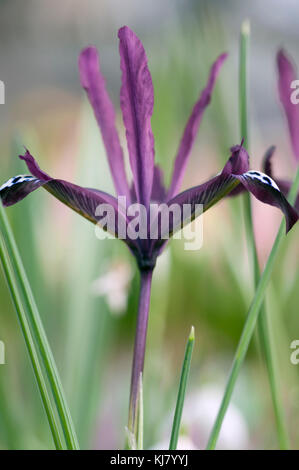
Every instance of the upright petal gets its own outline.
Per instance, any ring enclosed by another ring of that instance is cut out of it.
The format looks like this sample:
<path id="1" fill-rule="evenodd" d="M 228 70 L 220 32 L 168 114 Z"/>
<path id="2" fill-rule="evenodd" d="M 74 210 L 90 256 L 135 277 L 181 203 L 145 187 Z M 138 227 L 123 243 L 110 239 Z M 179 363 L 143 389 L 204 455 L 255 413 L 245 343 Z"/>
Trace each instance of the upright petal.
<path id="1" fill-rule="evenodd" d="M 279 78 L 278 82 L 279 96 L 285 112 L 287 120 L 293 152 L 295 159 L 299 162 L 299 104 L 293 103 L 291 97 L 294 90 L 294 86 L 292 86 L 292 82 L 297 79 L 294 66 L 286 55 L 283 50 L 280 50 L 277 55 L 277 63 Z"/>
<path id="2" fill-rule="evenodd" d="M 206 86 L 201 93 L 200 97 L 194 106 L 190 117 L 185 128 L 183 135 L 175 161 L 171 185 L 168 194 L 169 199 L 177 193 L 181 185 L 185 170 L 186 165 L 195 139 L 199 128 L 204 111 L 211 101 L 211 97 L 215 84 L 217 78 L 220 71 L 221 67 L 227 56 L 227 54 L 221 54 L 212 66 Z"/>
<path id="3" fill-rule="evenodd" d="M 291 188 L 292 184 L 291 181 L 283 179 L 278 179 L 273 176 L 272 165 L 272 157 L 274 153 L 275 149 L 274 145 L 267 150 L 267 151 L 264 157 L 263 164 L 263 171 L 272 178 L 272 176 L 275 180 L 281 192 L 287 197 Z M 298 213 L 299 213 L 299 193 L 298 193 L 294 206 Z"/>
<path id="4" fill-rule="evenodd" d="M 101 131 L 108 158 L 108 160 L 117 195 L 123 195 L 129 198 L 129 190 L 125 170 L 123 153 L 121 148 L 117 131 L 115 125 L 115 114 L 113 106 L 106 89 L 105 81 L 101 73 L 100 68 L 98 53 L 96 48 L 92 46 L 84 49 L 79 56 L 79 69 L 81 85 L 85 90 L 94 111 L 95 116 Z"/>
<path id="5" fill-rule="evenodd" d="M 258 199 L 267 204 L 280 208 L 284 214 L 286 219 L 286 228 L 288 232 L 298 219 L 298 215 L 294 208 L 289 204 L 285 197 L 276 184 L 269 176 L 257 171 L 247 171 L 240 173 L 241 169 L 246 167 L 245 163 L 247 154 L 246 150 L 239 146 L 232 148 L 232 155 L 226 164 L 221 174 L 198 186 L 187 190 L 172 198 L 168 203 L 169 207 L 177 203 L 181 208 L 181 219 L 176 219 L 175 224 L 171 228 L 170 233 L 174 233 L 182 228 L 190 219 L 184 220 L 183 206 L 188 203 L 191 207 L 191 220 L 196 216 L 196 204 L 202 204 L 204 212 L 236 188 L 239 182 Z"/>
<path id="6" fill-rule="evenodd" d="M 122 82 L 120 98 L 127 139 L 128 148 L 136 193 L 138 202 L 142 203 L 148 207 L 150 199 L 152 188 L 154 168 L 154 140 L 151 128 L 151 118 L 153 110 L 154 96 L 151 76 L 148 67 L 146 54 L 141 42 L 134 32 L 125 26 L 119 30 L 118 35 L 120 42 L 119 46 L 122 75 Z"/>
<path id="7" fill-rule="evenodd" d="M 241 174 L 249 170 L 249 156 L 246 150 L 242 145 L 243 141 L 242 141 L 241 145 L 237 145 L 231 148 L 232 155 L 227 162 L 221 174 Z M 245 192 L 246 192 L 245 186 L 238 184 L 234 189 L 227 194 L 228 197 L 233 197 Z M 235 159 L 235 155 L 238 157 Z"/>
<path id="8" fill-rule="evenodd" d="M 121 222 L 126 226 L 127 220 L 123 208 L 118 207 L 118 202 L 116 198 L 104 192 L 93 189 L 81 187 L 63 180 L 52 178 L 41 170 L 27 149 L 26 154 L 20 156 L 26 163 L 28 168 L 33 176 L 21 175 L 12 178 L 2 185 L 0 189 L 0 197 L 4 206 L 8 206 L 13 205 L 23 199 L 32 192 L 41 187 L 45 189 L 66 205 L 93 223 L 97 224 L 110 231 L 116 236 L 118 236 L 118 227 Z M 113 213 L 108 221 L 106 216 L 106 226 L 101 223 L 106 215 L 100 213 L 99 208 L 104 204 L 113 208 Z M 115 230 L 109 230 L 111 227 Z"/>
<path id="9" fill-rule="evenodd" d="M 33 157 L 30 153 L 28 149 L 25 148 L 26 151 L 24 155 L 19 155 L 19 158 L 25 161 L 29 171 L 31 172 L 31 174 L 42 181 L 47 181 L 51 179 L 51 177 L 43 171 L 42 171 L 37 163 Z"/>
<path id="10" fill-rule="evenodd" d="M 264 156 L 263 161 L 263 170 L 268 176 L 272 177 L 272 157 L 276 149 L 276 147 L 274 146 L 272 146 L 268 148 Z"/>
<path id="11" fill-rule="evenodd" d="M 222 171 L 222 175 L 228 175 L 233 174 L 237 175 L 245 173 L 249 170 L 249 156 L 247 150 L 242 146 L 243 140 L 241 145 L 236 145 L 230 148 L 231 155 L 224 167 Z"/>
<path id="12" fill-rule="evenodd" d="M 166 197 L 167 191 L 164 185 L 164 181 L 163 172 L 161 168 L 156 164 L 154 167 L 154 174 L 152 188 L 151 197 L 151 201 L 156 202 L 160 202 L 165 201 Z M 133 183 L 130 189 L 131 193 L 131 202 L 133 203 L 137 202 L 135 187 Z"/>
<path id="13" fill-rule="evenodd" d="M 154 168 L 154 175 L 152 188 L 151 199 L 152 201 L 161 202 L 165 200 L 166 196 L 166 189 L 164 185 L 163 170 L 156 164 Z"/>

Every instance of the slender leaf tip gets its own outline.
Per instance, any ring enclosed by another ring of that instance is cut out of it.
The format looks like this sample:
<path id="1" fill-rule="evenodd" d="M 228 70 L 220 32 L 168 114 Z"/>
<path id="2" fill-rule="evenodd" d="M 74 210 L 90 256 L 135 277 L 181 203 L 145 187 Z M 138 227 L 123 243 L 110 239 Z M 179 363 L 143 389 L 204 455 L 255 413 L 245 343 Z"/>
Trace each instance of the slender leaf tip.
<path id="1" fill-rule="evenodd" d="M 189 337 L 189 341 L 194 341 L 195 339 L 195 330 L 193 325 L 191 328 L 191 329 Z"/>
<path id="2" fill-rule="evenodd" d="M 244 36 L 249 36 L 250 34 L 250 21 L 251 20 L 247 19 L 243 21 L 241 28 L 241 34 Z"/>

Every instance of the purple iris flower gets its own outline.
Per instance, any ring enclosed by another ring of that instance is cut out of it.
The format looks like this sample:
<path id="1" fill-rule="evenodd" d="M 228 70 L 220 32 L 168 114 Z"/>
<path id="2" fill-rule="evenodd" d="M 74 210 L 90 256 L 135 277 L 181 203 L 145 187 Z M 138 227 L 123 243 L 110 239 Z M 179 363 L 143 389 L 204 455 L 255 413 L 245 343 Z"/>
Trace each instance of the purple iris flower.
<path id="1" fill-rule="evenodd" d="M 210 102 L 213 89 L 221 67 L 226 58 L 226 54 L 220 55 L 211 68 L 208 81 L 193 109 L 184 131 L 176 157 L 171 182 L 169 189 L 164 188 L 162 170 L 154 162 L 154 139 L 151 127 L 151 117 L 153 110 L 154 97 L 152 81 L 143 44 L 134 33 L 126 25 L 118 32 L 122 75 L 122 81 L 120 101 L 126 133 L 133 183 L 130 187 L 126 176 L 123 153 L 115 125 L 115 112 L 105 87 L 105 82 L 100 70 L 98 54 L 95 47 L 88 47 L 82 51 L 79 57 L 79 68 L 81 84 L 85 89 L 101 131 L 117 196 L 125 196 L 127 205 L 138 202 L 148 209 L 151 202 L 165 203 L 169 206 L 175 203 L 180 205 L 189 204 L 202 204 L 204 212 L 229 192 L 239 190 L 239 186 L 251 192 L 261 201 L 281 208 L 286 217 L 288 231 L 297 219 L 297 215 L 284 198 L 272 180 L 262 173 L 249 170 L 249 157 L 242 145 L 232 147 L 231 156 L 221 173 L 205 183 L 178 194 L 189 157 L 204 111 Z M 109 204 L 115 209 L 116 219 L 115 235 L 118 235 L 118 222 L 122 221 L 128 224 L 130 219 L 125 210 L 120 211 L 115 197 L 97 189 L 84 188 L 60 179 L 53 178 L 41 170 L 29 150 L 19 157 L 25 161 L 32 176 L 23 175 L 15 176 L 2 185 L 0 191 L 2 201 L 5 206 L 13 205 L 41 186 L 77 212 L 92 222 L 101 226 L 101 219 L 96 214 L 96 208 L 104 204 Z M 139 239 L 134 240 L 128 235 L 125 240 L 134 254 L 141 270 L 154 267 L 157 255 L 161 252 L 162 240 L 143 242 Z M 288 116 L 290 128 L 295 122 L 290 112 Z M 170 219 L 170 234 L 177 230 Z M 181 228 L 186 221 L 182 219 L 176 224 Z"/>
<path id="2" fill-rule="evenodd" d="M 84 188 L 60 179 L 53 178 L 41 170 L 28 150 L 20 158 L 24 160 L 31 174 L 30 176 L 22 175 L 12 178 L 0 187 L 0 195 L 4 206 L 13 205 L 41 186 L 62 202 L 90 221 L 107 229 L 107 217 L 97 215 L 100 207 L 107 204 L 115 210 L 115 233 L 118 237 L 120 225 L 128 226 L 131 220 L 127 213 L 127 207 L 137 202 L 149 212 L 151 203 L 164 203 L 169 208 L 175 203 L 181 208 L 187 204 L 191 209 L 191 219 L 196 216 L 196 206 L 202 203 L 204 212 L 237 187 L 247 189 L 260 201 L 280 208 L 285 215 L 287 232 L 298 219 L 298 214 L 289 204 L 277 185 L 268 175 L 255 171 L 249 171 L 249 157 L 242 144 L 231 147 L 231 155 L 223 169 L 218 175 L 200 185 L 179 193 L 185 170 L 203 114 L 210 101 L 217 77 L 227 55 L 220 55 L 211 68 L 206 86 L 194 106 L 183 133 L 175 161 L 171 182 L 168 189 L 164 187 L 162 170 L 154 163 L 154 139 L 151 127 L 151 118 L 153 110 L 154 96 L 152 81 L 148 67 L 146 54 L 141 42 L 134 32 L 125 26 L 118 31 L 122 83 L 120 97 L 120 103 L 124 122 L 133 184 L 129 185 L 126 174 L 123 153 L 115 125 L 115 112 L 105 87 L 105 82 L 100 70 L 98 54 L 95 47 L 88 47 L 82 51 L 79 57 L 79 69 L 81 83 L 86 92 L 101 131 L 117 196 L 125 196 L 126 204 L 120 208 L 117 198 L 97 189 Z M 140 297 L 132 372 L 129 429 L 135 432 L 139 381 L 143 368 L 152 273 L 157 257 L 162 251 L 167 241 L 163 238 L 161 229 L 155 239 L 126 236 L 124 240 L 136 258 L 141 275 Z M 190 217 L 185 218 L 183 209 L 181 217 L 176 220 L 169 211 L 169 234 L 172 235 L 190 221 Z M 150 226 L 146 226 L 146 233 L 150 234 Z"/>

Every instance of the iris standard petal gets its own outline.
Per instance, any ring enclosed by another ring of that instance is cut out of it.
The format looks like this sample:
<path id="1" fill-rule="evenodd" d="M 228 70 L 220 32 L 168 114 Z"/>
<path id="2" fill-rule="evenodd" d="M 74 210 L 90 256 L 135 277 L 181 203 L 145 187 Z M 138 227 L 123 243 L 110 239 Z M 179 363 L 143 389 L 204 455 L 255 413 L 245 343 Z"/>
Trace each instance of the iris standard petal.
<path id="1" fill-rule="evenodd" d="M 249 156 L 247 150 L 243 147 L 241 142 L 241 145 L 236 145 L 230 148 L 231 154 L 222 171 L 222 174 L 225 175 L 235 174 L 236 175 L 246 173 L 249 169 Z"/>
<path id="2" fill-rule="evenodd" d="M 275 149 L 274 145 L 267 150 L 267 151 L 264 157 L 263 164 L 263 171 L 268 175 L 273 178 L 272 162 L 272 158 L 274 154 Z M 280 179 L 274 178 L 281 192 L 287 197 L 288 195 L 292 185 L 291 181 Z M 294 206 L 297 212 L 299 213 L 299 193 L 298 193 Z"/>
<path id="3" fill-rule="evenodd" d="M 166 189 L 164 183 L 164 179 L 163 172 L 159 165 L 156 164 L 154 168 L 154 174 L 152 190 L 151 197 L 151 201 L 159 202 L 163 202 L 165 200 L 166 196 Z"/>
<path id="4" fill-rule="evenodd" d="M 285 112 L 287 120 L 293 153 L 298 163 L 299 160 L 299 104 L 293 103 L 291 97 L 291 95 L 294 90 L 291 84 L 297 78 L 295 68 L 283 50 L 280 50 L 277 55 L 278 79 L 279 96 Z"/>
<path id="5" fill-rule="evenodd" d="M 119 30 L 118 35 L 120 41 L 119 46 L 121 70 L 122 70 L 122 82 L 120 98 L 123 117 L 126 133 L 130 161 L 137 198 L 138 202 L 148 207 L 150 200 L 152 188 L 154 169 L 154 139 L 151 128 L 151 118 L 153 110 L 154 96 L 151 76 L 147 64 L 147 59 L 145 51 L 141 42 L 134 32 L 130 30 L 126 25 Z"/>
<path id="6" fill-rule="evenodd" d="M 101 73 L 98 54 L 96 47 L 91 46 L 86 48 L 80 53 L 79 60 L 79 71 L 81 84 L 86 92 L 101 131 L 108 158 L 110 169 L 116 190 L 117 195 L 123 195 L 129 198 L 129 189 L 125 170 L 123 152 L 121 148 L 117 131 L 115 125 L 115 112 L 111 101 L 107 92 L 104 79 Z"/>
<path id="7" fill-rule="evenodd" d="M 268 176 L 272 177 L 272 157 L 276 149 L 276 147 L 274 146 L 272 146 L 268 148 L 264 156 L 263 161 L 263 170 Z"/>
<path id="8" fill-rule="evenodd" d="M 200 125 L 203 114 L 210 101 L 217 77 L 224 62 L 228 54 L 221 54 L 214 63 L 211 68 L 207 84 L 201 93 L 200 97 L 194 106 L 190 117 L 185 128 L 183 135 L 175 161 L 172 179 L 168 195 L 168 199 L 172 198 L 178 191 L 181 185 L 185 170 L 186 165 L 195 139 Z"/>

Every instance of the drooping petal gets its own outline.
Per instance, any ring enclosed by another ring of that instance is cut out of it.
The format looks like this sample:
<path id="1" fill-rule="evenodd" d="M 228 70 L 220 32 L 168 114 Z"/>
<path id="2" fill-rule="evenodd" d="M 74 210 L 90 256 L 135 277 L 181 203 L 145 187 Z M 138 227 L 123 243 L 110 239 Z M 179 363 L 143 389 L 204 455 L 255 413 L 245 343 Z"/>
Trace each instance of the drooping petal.
<path id="1" fill-rule="evenodd" d="M 196 217 L 196 211 L 197 205 L 203 204 L 202 211 L 203 213 L 234 189 L 240 183 L 233 176 L 220 174 L 221 175 L 216 176 L 210 180 L 198 186 L 189 189 L 177 195 L 169 201 L 167 203 L 169 208 L 173 207 L 177 204 L 180 209 L 180 215 L 173 221 L 171 213 L 170 228 L 170 234 L 173 234 Z M 189 207 L 189 213 L 188 211 L 184 214 L 183 210 L 184 206 Z"/>
<path id="2" fill-rule="evenodd" d="M 40 180 L 30 175 L 16 175 L 4 183 L 0 188 L 0 194 L 1 200 L 4 206 L 10 206 L 15 204 L 25 198 L 29 194 L 37 189 L 45 183 L 45 180 Z"/>
<path id="3" fill-rule="evenodd" d="M 207 84 L 201 93 L 200 97 L 194 106 L 190 117 L 185 128 L 183 135 L 175 161 L 172 179 L 168 195 L 168 199 L 172 198 L 178 191 L 181 185 L 188 159 L 201 122 L 204 111 L 211 101 L 211 96 L 219 73 L 222 65 L 227 57 L 227 54 L 221 54 L 212 66 L 210 72 Z"/>
<path id="4" fill-rule="evenodd" d="M 296 80 L 296 73 L 293 65 L 283 50 L 280 50 L 277 55 L 277 63 L 279 78 L 278 82 L 279 96 L 285 112 L 287 120 L 293 152 L 295 159 L 299 162 L 299 104 L 293 103 L 291 95 L 294 91 L 294 85 L 291 84 Z"/>
<path id="5" fill-rule="evenodd" d="M 271 163 L 272 157 L 276 149 L 276 147 L 275 146 L 271 146 L 266 152 L 263 159 L 263 170 L 268 176 L 272 177 L 272 161 Z"/>
<path id="6" fill-rule="evenodd" d="M 247 171 L 240 173 L 242 169 L 246 168 L 245 164 L 247 152 L 242 148 L 238 151 L 238 146 L 232 148 L 232 155 L 222 171 L 222 173 L 203 184 L 185 191 L 171 199 L 168 203 L 168 208 L 177 203 L 181 210 L 181 217 L 170 221 L 173 225 L 169 233 L 174 233 L 190 221 L 190 218 L 185 218 L 183 207 L 185 205 L 189 205 L 191 211 L 186 213 L 188 217 L 191 213 L 191 221 L 196 215 L 196 205 L 202 204 L 203 213 L 232 191 L 240 183 L 258 199 L 267 204 L 280 208 L 284 214 L 286 219 L 286 228 L 288 232 L 298 219 L 298 215 L 294 208 L 289 204 L 285 197 L 276 184 L 269 176 L 257 171 Z M 233 174 L 229 171 L 237 171 Z"/>
<path id="7" fill-rule="evenodd" d="M 166 196 L 166 189 L 164 185 L 164 181 L 163 172 L 161 168 L 156 164 L 154 168 L 154 174 L 152 190 L 151 197 L 151 201 L 161 202 L 165 200 Z"/>
<path id="8" fill-rule="evenodd" d="M 284 180 L 278 179 L 280 180 L 276 180 L 278 186 L 281 192 L 287 197 L 290 191 L 292 185 L 291 181 Z M 294 205 L 294 206 L 298 214 L 299 214 L 299 191 Z"/>
<path id="9" fill-rule="evenodd" d="M 117 237 L 120 223 L 127 225 L 123 208 L 119 207 L 118 202 L 116 198 L 104 192 L 92 189 L 81 187 L 63 180 L 52 178 L 41 170 L 27 149 L 26 154 L 20 156 L 26 163 L 33 176 L 22 175 L 12 178 L 2 185 L 0 189 L 0 196 L 4 206 L 9 206 L 14 204 L 25 198 L 30 193 L 41 187 L 45 189 L 66 205 L 93 223 L 102 226 L 110 231 Z M 111 217 L 106 213 L 101 213 L 100 209 L 104 206 L 113 208 L 113 214 L 111 210 Z M 114 227 L 114 231 L 110 229 Z M 103 225 L 104 220 L 106 225 Z"/>
<path id="10" fill-rule="evenodd" d="M 256 171 L 249 171 L 249 172 L 236 176 L 245 188 L 253 194 L 256 198 L 262 202 L 279 208 L 284 213 L 286 220 L 286 232 L 288 232 L 297 221 L 299 217 L 295 209 L 291 206 L 282 192 L 272 178 L 263 173 Z"/>
<path id="11" fill-rule="evenodd" d="M 108 158 L 110 169 L 116 190 L 117 195 L 123 195 L 129 198 L 129 189 L 126 176 L 123 153 L 119 140 L 118 134 L 115 125 L 115 112 L 111 101 L 107 92 L 104 79 L 101 73 L 98 54 L 96 47 L 90 46 L 81 51 L 79 58 L 79 71 L 81 84 L 86 92 L 101 131 Z"/>
<path id="12" fill-rule="evenodd" d="M 126 134 L 132 172 L 138 202 L 148 207 L 150 199 L 152 188 L 154 168 L 154 140 L 151 128 L 151 118 L 153 110 L 154 96 L 151 76 L 147 64 L 147 59 L 145 51 L 141 42 L 134 32 L 126 26 L 120 29 L 118 33 L 119 41 L 120 61 L 122 73 L 122 82 L 120 98 L 123 117 L 126 130 Z"/>

